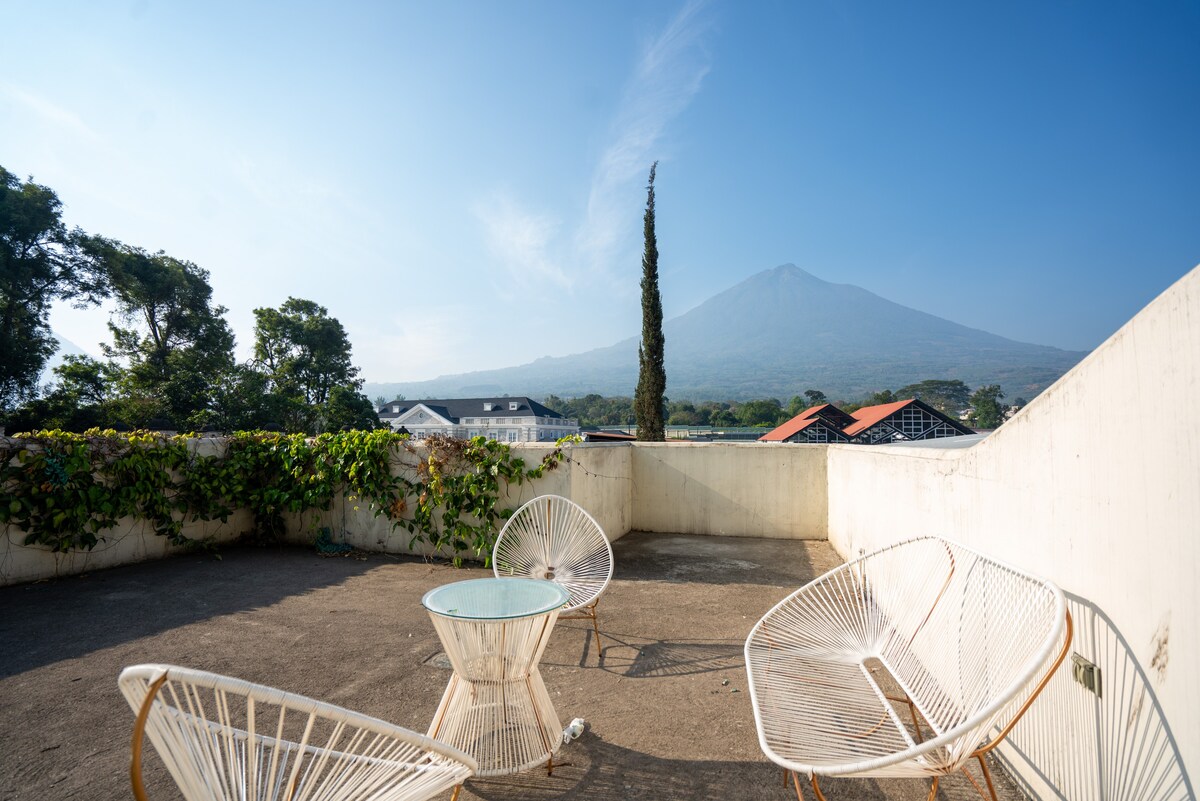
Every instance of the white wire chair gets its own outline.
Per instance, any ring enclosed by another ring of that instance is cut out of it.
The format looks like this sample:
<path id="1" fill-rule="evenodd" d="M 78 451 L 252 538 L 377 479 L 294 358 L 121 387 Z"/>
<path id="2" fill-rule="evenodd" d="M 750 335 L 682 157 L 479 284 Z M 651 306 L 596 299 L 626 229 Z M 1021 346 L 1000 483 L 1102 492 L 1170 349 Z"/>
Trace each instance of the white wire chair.
<path id="1" fill-rule="evenodd" d="M 133 734 L 130 776 L 135 799 L 147 801 L 141 770 L 143 734 L 148 737 L 187 801 L 419 801 L 453 787 L 455 798 L 462 782 L 476 771 L 476 761 L 466 753 L 421 734 L 323 702 L 225 676 L 170 665 L 148 664 L 124 668 L 117 684 L 137 716 Z"/>
<path id="2" fill-rule="evenodd" d="M 569 599 L 558 619 L 591 619 L 598 652 L 602 652 L 596 609 L 599 598 L 611 581 L 614 565 L 612 548 L 602 529 L 593 517 L 573 501 L 557 495 L 545 495 L 534 498 L 519 508 L 506 522 L 499 534 L 492 556 L 493 573 L 498 577 L 524 577 L 554 581 L 568 591 Z"/>
<path id="3" fill-rule="evenodd" d="M 1009 732 L 1064 659 L 1071 640 L 1071 622 L 1061 591 L 1053 585 L 941 538 L 923 538 L 900 543 L 835 568 L 781 601 L 754 626 L 744 645 L 748 679 L 760 744 L 765 754 L 791 774 L 798 799 L 803 797 L 798 774 L 806 774 L 818 799 L 824 799 L 817 776 L 931 777 L 930 801 L 935 797 L 940 777 L 961 769 L 982 797 L 985 792 L 965 768 L 968 760 L 977 759 L 993 801 L 997 797 L 985 757 Z"/>

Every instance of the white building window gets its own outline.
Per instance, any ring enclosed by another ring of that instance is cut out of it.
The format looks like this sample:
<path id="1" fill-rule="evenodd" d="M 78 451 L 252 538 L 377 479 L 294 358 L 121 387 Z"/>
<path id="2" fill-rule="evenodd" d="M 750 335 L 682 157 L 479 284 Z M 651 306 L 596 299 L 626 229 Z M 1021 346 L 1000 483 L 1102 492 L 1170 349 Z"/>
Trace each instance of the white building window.
<path id="1" fill-rule="evenodd" d="M 509 430 L 507 438 L 509 442 L 517 442 L 517 436 L 518 432 L 515 430 Z"/>

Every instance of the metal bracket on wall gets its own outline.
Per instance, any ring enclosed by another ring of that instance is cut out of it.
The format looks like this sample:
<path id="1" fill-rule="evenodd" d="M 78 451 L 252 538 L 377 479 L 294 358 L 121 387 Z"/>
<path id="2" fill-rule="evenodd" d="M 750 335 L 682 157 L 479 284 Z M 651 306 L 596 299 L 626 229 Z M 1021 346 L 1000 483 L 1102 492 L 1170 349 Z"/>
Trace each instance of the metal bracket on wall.
<path id="1" fill-rule="evenodd" d="M 1098 697 L 1102 697 L 1102 681 L 1100 668 L 1077 653 L 1072 653 L 1072 674 L 1075 681 L 1093 693 Z"/>

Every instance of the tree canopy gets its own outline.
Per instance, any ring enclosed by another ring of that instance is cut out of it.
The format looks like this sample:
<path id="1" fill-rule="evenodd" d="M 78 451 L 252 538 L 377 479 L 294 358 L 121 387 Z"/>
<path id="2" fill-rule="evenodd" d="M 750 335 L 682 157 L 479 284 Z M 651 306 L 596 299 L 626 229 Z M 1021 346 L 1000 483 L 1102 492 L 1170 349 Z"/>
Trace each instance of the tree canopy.
<path id="1" fill-rule="evenodd" d="M 288 431 L 320 431 L 343 427 L 351 419 L 366 420 L 362 410 L 369 407 L 375 420 L 373 407 L 368 399 L 358 393 L 362 383 L 352 362 L 350 340 L 338 319 L 329 316 L 326 308 L 310 300 L 289 297 L 280 307 L 255 309 L 255 333 L 254 362 L 256 369 L 266 377 L 268 390 L 279 398 L 279 423 Z"/>
<path id="2" fill-rule="evenodd" d="M 1004 396 L 999 385 L 994 384 L 981 387 L 970 396 L 972 411 L 969 420 L 973 426 L 983 429 L 993 429 L 998 427 L 1003 423 L 1005 408 L 1000 402 Z"/>
<path id="3" fill-rule="evenodd" d="M 39 377 L 49 358 L 58 347 L 49 325 L 50 304 L 56 299 L 73 299 L 81 304 L 96 303 L 102 294 L 97 266 L 80 248 L 83 232 L 67 229 L 61 218 L 61 202 L 53 190 L 29 181 L 23 182 L 0 166 L 0 412 L 37 395 Z"/>
<path id="4" fill-rule="evenodd" d="M 928 379 L 923 381 L 900 388 L 894 394 L 896 400 L 916 398 L 946 414 L 955 415 L 969 404 L 970 389 L 962 380 L 946 380 Z"/>
<path id="5" fill-rule="evenodd" d="M 106 357 L 124 367 L 119 379 L 122 392 L 122 415 L 130 425 L 188 429 L 205 427 L 212 408 L 212 385 L 234 367 L 234 337 L 224 317 L 226 308 L 213 305 L 207 271 L 190 262 L 100 238 L 93 238 L 86 247 L 105 264 L 105 281 L 117 307 L 109 326 L 114 341 L 103 346 Z"/>

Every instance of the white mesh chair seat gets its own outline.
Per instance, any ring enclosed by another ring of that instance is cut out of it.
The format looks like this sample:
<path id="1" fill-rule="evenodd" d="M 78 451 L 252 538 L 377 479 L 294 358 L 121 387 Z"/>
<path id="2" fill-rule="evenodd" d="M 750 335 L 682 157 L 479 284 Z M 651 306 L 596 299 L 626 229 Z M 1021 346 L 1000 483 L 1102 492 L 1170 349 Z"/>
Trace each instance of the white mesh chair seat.
<path id="1" fill-rule="evenodd" d="M 418 801 L 455 787 L 476 771 L 476 761 L 465 753 L 424 735 L 326 703 L 220 675 L 168 665 L 151 664 L 128 667 L 119 675 L 119 687 L 137 716 L 132 743 L 131 778 L 135 799 L 146 801 L 141 775 L 142 734 L 150 740 L 186 801 L 275 801 L 313 799 L 336 801 Z"/>
<path id="2" fill-rule="evenodd" d="M 1064 658 L 1072 633 L 1063 595 L 1057 587 L 956 544 L 932 537 L 900 543 L 832 570 L 781 601 L 756 624 L 745 643 L 745 658 L 760 744 L 766 756 L 794 775 L 796 792 L 800 796 L 799 773 L 809 777 L 818 798 L 822 798 L 817 776 L 931 776 L 933 798 L 939 777 L 962 768 L 975 757 L 995 798 L 984 755 L 1006 735 Z"/>
<path id="3" fill-rule="evenodd" d="M 573 501 L 557 495 L 544 495 L 531 500 L 519 508 L 506 522 L 499 534 L 492 556 L 493 573 L 498 577 L 522 577 L 554 581 L 568 591 L 570 598 L 559 619 L 592 619 L 598 653 L 600 642 L 595 606 L 611 580 L 614 564 L 612 548 L 602 529 L 593 517 Z"/>

